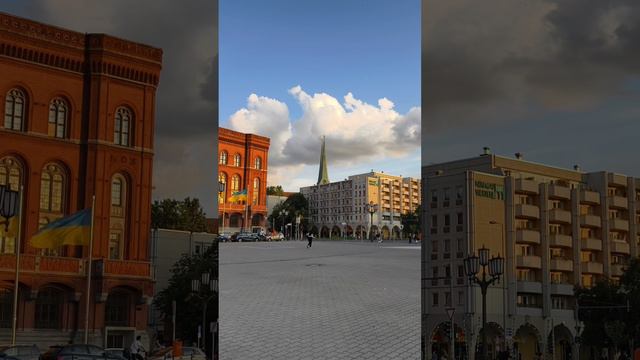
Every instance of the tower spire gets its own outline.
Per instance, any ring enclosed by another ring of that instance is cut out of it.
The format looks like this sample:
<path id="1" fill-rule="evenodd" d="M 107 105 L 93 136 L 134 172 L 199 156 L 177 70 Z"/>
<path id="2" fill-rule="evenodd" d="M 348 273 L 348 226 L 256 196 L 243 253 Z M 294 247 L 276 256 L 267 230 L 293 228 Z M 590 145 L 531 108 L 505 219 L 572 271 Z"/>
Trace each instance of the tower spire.
<path id="1" fill-rule="evenodd" d="M 320 157 L 319 172 L 317 185 L 321 185 L 330 183 L 328 173 L 327 166 L 327 162 L 325 150 L 325 136 L 322 137 L 321 155 Z"/>

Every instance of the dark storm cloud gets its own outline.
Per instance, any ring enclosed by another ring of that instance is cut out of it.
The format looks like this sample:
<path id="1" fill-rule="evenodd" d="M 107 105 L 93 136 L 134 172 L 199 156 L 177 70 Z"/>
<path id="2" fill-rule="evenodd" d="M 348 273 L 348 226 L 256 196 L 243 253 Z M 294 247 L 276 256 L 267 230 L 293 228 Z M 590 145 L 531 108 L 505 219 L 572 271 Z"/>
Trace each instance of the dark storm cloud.
<path id="1" fill-rule="evenodd" d="M 32 0 L 22 4 L 25 13 L 16 15 L 82 32 L 106 33 L 133 41 L 143 43 L 163 49 L 163 66 L 156 101 L 156 126 L 154 172 L 155 198 L 196 196 L 202 199 L 208 214 L 215 211 L 215 190 L 212 186 L 215 182 L 215 143 L 218 123 L 217 84 L 217 1 L 211 0 L 176 1 L 172 0 L 116 0 L 104 1 L 50 0 Z"/>
<path id="2" fill-rule="evenodd" d="M 573 111 L 589 109 L 626 91 L 629 79 L 640 76 L 640 5 L 637 0 L 592 0 L 524 1 L 496 0 L 482 1 L 462 0 L 440 1 L 423 1 L 425 13 L 423 59 L 423 107 L 426 131 L 431 132 L 476 123 L 511 120 L 525 116 L 532 109 Z"/>

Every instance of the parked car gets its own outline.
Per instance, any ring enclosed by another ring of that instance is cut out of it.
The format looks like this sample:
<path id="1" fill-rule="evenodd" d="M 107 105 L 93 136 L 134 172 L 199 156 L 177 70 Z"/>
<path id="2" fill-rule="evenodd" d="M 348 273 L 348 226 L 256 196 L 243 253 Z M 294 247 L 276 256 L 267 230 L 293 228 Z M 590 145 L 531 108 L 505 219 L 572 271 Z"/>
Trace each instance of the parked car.
<path id="1" fill-rule="evenodd" d="M 226 233 L 228 234 L 219 234 L 217 237 L 217 241 L 220 242 L 226 242 L 231 241 L 231 236 L 233 235 Z"/>
<path id="2" fill-rule="evenodd" d="M 79 359 L 86 360 L 103 360 L 107 359 L 112 360 L 122 360 L 123 357 L 111 354 L 100 347 L 94 345 L 76 344 L 69 344 L 71 345 L 55 346 L 50 347 L 48 351 L 41 355 L 40 360 L 75 360 Z"/>
<path id="3" fill-rule="evenodd" d="M 129 352 L 122 348 L 107 348 L 103 350 L 105 351 L 105 352 L 109 358 L 114 359 L 125 360 L 129 360 Z"/>
<path id="4" fill-rule="evenodd" d="M 259 241 L 260 239 L 259 235 L 255 233 L 250 233 L 246 232 L 248 233 L 241 233 L 237 235 L 237 238 L 239 242 L 245 242 L 249 241 L 252 242 Z"/>
<path id="5" fill-rule="evenodd" d="M 14 345 L 0 346 L 0 358 L 4 360 L 38 360 L 40 355 L 40 349 L 35 345 L 28 345 Z"/>
<path id="6" fill-rule="evenodd" d="M 173 351 L 171 346 L 166 348 L 162 349 L 148 357 L 148 360 L 207 360 L 206 355 L 202 350 L 196 347 L 182 347 L 182 356 L 178 357 L 173 357 Z"/>
<path id="7" fill-rule="evenodd" d="M 278 233 L 268 235 L 267 238 L 270 241 L 280 241 L 284 240 L 284 236 L 283 234 L 278 232 Z"/>

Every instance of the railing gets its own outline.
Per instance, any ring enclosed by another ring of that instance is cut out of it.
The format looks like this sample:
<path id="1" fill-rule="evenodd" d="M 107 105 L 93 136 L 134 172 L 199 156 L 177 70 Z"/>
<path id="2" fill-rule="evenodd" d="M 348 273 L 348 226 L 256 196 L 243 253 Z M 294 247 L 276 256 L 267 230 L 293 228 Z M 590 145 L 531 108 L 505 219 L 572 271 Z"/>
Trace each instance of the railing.
<path id="1" fill-rule="evenodd" d="M 147 278 L 151 278 L 151 262 L 136 261 L 103 259 L 94 260 L 96 274 L 103 276 L 107 276 L 112 275 L 128 277 Z"/>
<path id="2" fill-rule="evenodd" d="M 84 273 L 83 259 L 67 257 L 53 257 L 28 254 L 20 254 L 20 268 L 21 272 L 42 272 L 51 273 L 72 274 L 83 275 Z M 0 270 L 6 270 L 15 271 L 15 254 L 2 254 L 0 257 Z"/>

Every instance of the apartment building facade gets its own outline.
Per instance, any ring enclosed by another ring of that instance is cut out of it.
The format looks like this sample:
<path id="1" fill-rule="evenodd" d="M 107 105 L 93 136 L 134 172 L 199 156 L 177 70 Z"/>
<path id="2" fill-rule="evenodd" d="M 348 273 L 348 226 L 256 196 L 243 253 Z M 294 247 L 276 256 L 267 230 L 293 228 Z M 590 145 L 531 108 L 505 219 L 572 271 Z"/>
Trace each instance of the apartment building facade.
<path id="1" fill-rule="evenodd" d="M 324 238 L 341 237 L 361 239 L 367 239 L 373 234 L 379 233 L 383 239 L 402 239 L 402 230 L 401 215 L 415 211 L 421 202 L 420 189 L 420 180 L 408 177 L 396 176 L 374 171 L 352 176 L 342 181 L 332 182 L 301 188 L 301 192 L 309 202 L 312 227 L 310 231 Z M 368 209 L 369 204 L 374 204 L 377 210 L 372 217 Z"/>
<path id="2" fill-rule="evenodd" d="M 481 334 L 481 296 L 479 287 L 470 284 L 464 273 L 463 259 L 484 246 L 490 249 L 492 254 L 505 256 L 505 273 L 499 283 L 491 286 L 488 292 L 488 322 L 489 352 L 494 355 L 507 346 L 514 356 L 530 359 L 540 356 L 556 359 L 579 359 L 581 349 L 575 339 L 580 329 L 576 321 L 574 286 L 591 286 L 603 276 L 618 281 L 629 258 L 638 256 L 638 234 L 640 218 L 640 179 L 604 171 L 585 173 L 576 166 L 572 171 L 525 161 L 519 153 L 513 159 L 487 153 L 474 158 L 423 167 L 425 205 L 423 215 L 425 238 L 422 249 L 423 349 L 429 359 L 434 350 L 448 352 L 450 327 L 447 309 L 454 309 L 456 352 L 466 352 L 472 360 Z"/>

